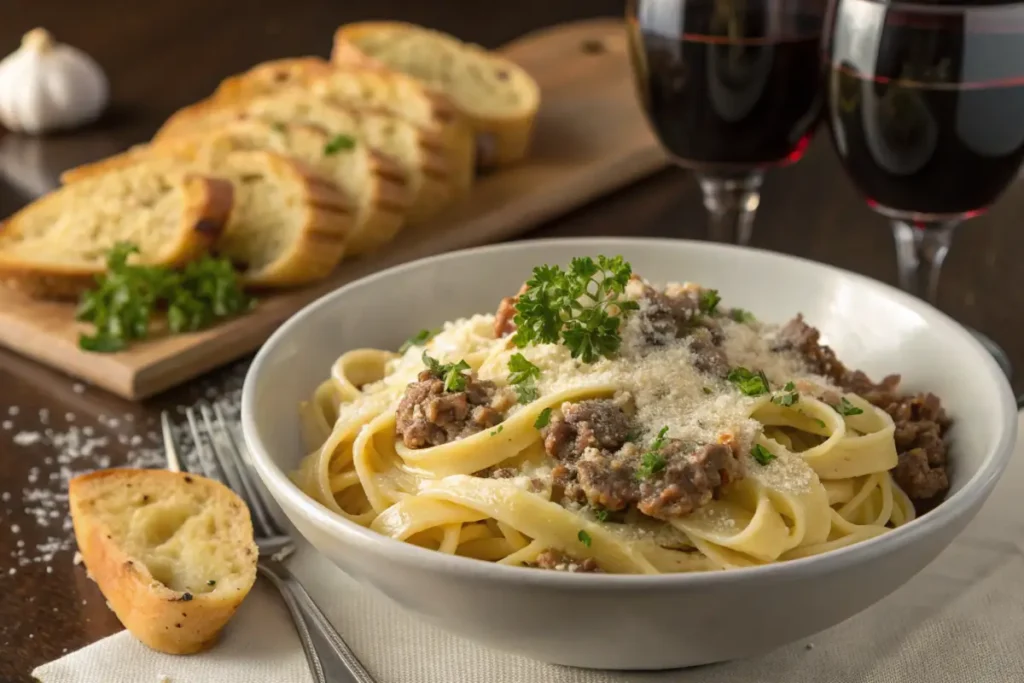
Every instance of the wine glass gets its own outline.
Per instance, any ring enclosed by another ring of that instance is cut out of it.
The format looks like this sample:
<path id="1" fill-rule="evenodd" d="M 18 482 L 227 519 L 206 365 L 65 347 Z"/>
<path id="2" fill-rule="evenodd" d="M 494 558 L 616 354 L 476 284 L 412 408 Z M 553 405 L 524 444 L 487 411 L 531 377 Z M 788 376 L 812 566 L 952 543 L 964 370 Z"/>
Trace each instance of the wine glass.
<path id="1" fill-rule="evenodd" d="M 834 146 L 850 178 L 873 209 L 891 220 L 897 251 L 900 286 L 935 305 L 939 272 L 958 224 L 985 211 L 1017 176 L 1024 154 L 1024 3 L 995 3 L 983 0 L 972 5 L 861 0 L 835 0 L 825 42 L 827 118 Z M 991 340 L 972 330 L 1009 375 L 1011 367 L 1005 353 Z"/>
<path id="2" fill-rule="evenodd" d="M 710 218 L 710 236 L 713 240 L 748 244 L 759 199 L 764 169 L 799 161 L 809 143 L 821 111 L 822 64 L 819 56 L 826 0 L 628 0 L 626 12 L 632 64 L 640 102 L 657 137 L 678 164 L 695 171 Z"/>

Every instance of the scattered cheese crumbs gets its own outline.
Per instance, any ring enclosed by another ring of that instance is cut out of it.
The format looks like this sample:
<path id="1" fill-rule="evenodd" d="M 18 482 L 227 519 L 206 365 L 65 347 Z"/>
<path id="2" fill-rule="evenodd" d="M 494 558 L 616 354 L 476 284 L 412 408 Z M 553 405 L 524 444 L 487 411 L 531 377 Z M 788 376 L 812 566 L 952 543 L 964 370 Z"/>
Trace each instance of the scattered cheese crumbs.
<path id="1" fill-rule="evenodd" d="M 4 420 L 2 423 L 2 428 L 5 430 L 9 430 L 13 428 L 13 422 L 10 420 Z"/>
<path id="2" fill-rule="evenodd" d="M 81 383 L 77 382 L 72 385 L 73 392 L 77 394 L 81 394 L 85 392 L 85 385 Z"/>
<path id="3" fill-rule="evenodd" d="M 80 552 L 76 550 L 72 559 L 73 565 L 77 566 L 83 563 L 83 558 Z"/>
<path id="4" fill-rule="evenodd" d="M 29 446 L 42 441 L 42 434 L 38 432 L 26 432 L 20 432 L 14 436 L 13 440 L 16 445 L 23 446 Z"/>
<path id="5" fill-rule="evenodd" d="M 164 674 L 159 674 L 158 677 L 158 683 L 171 683 L 171 678 L 168 676 Z"/>
<path id="6" fill-rule="evenodd" d="M 15 416 L 19 414 L 20 410 L 19 406 L 10 406 L 8 409 L 8 414 L 11 416 Z"/>

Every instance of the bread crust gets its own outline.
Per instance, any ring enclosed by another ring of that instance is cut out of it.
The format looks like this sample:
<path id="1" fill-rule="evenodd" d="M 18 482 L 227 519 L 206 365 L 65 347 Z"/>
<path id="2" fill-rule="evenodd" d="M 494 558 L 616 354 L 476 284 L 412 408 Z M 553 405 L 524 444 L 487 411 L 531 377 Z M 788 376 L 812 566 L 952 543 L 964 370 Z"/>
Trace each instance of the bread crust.
<path id="1" fill-rule="evenodd" d="M 188 474 L 158 470 L 136 470 L 114 469 L 100 471 L 77 477 L 70 482 L 69 503 L 75 535 L 84 564 L 119 620 L 136 638 L 152 649 L 169 654 L 189 654 L 206 650 L 214 644 L 222 630 L 244 600 L 255 580 L 258 551 L 252 539 L 252 527 L 248 509 L 236 495 L 218 482 Z M 156 580 L 142 561 L 127 554 L 118 544 L 93 508 L 98 488 L 109 485 L 126 486 L 138 485 L 143 478 L 159 482 L 159 486 L 169 491 L 184 486 L 201 486 L 239 517 L 248 529 L 248 543 L 240 550 L 253 559 L 242 584 L 237 589 L 196 594 L 176 591 Z"/>
<path id="2" fill-rule="evenodd" d="M 185 203 L 183 218 L 175 239 L 165 250 L 164 258 L 148 264 L 178 267 L 200 256 L 213 246 L 226 227 L 233 205 L 234 192 L 231 183 L 222 179 L 195 174 L 183 174 L 180 181 Z M 7 286 L 33 298 L 73 300 L 95 285 L 97 276 L 105 273 L 105 267 L 101 265 L 54 263 L 49 264 L 19 259 L 14 255 L 4 254 L 2 247 L 2 231 L 17 230 L 19 217 L 38 208 L 44 202 L 60 202 L 61 196 L 59 189 L 29 205 L 0 225 L 0 282 Z"/>
<path id="3" fill-rule="evenodd" d="M 390 70 L 401 70 L 395 65 L 386 63 L 368 54 L 359 48 L 357 43 L 361 37 L 383 31 L 404 31 L 432 35 L 439 40 L 447 40 L 458 44 L 468 53 L 477 53 L 478 57 L 498 61 L 507 69 L 523 76 L 522 82 L 528 85 L 522 110 L 504 115 L 480 115 L 463 107 L 461 111 L 470 123 L 476 134 L 476 152 L 478 165 L 485 168 L 512 165 L 527 157 L 540 101 L 539 86 L 521 67 L 497 54 L 458 40 L 452 36 L 405 22 L 393 21 L 368 21 L 342 25 L 335 31 L 331 60 L 336 64 Z M 443 90 L 425 82 L 426 87 L 431 88 L 445 96 L 458 109 L 460 104 Z"/>

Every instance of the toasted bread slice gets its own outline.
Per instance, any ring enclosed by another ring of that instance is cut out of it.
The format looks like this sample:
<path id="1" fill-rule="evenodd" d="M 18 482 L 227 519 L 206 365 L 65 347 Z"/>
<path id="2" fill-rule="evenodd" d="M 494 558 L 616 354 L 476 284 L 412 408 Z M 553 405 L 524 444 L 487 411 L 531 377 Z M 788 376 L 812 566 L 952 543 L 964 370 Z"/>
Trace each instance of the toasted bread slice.
<path id="1" fill-rule="evenodd" d="M 181 169 L 128 168 L 67 185 L 37 200 L 9 218 L 0 228 L 0 281 L 31 296 L 62 299 L 75 298 L 95 283 L 95 277 L 105 271 L 107 253 L 119 242 L 132 242 L 140 249 L 132 258 L 135 262 L 176 267 L 199 256 L 214 244 L 224 231 L 234 206 L 232 184 L 223 180 L 186 173 Z"/>
<path id="2" fill-rule="evenodd" d="M 74 532 L 84 564 L 122 624 L 147 647 L 169 654 L 190 654 L 209 648 L 247 595 L 255 581 L 258 555 L 248 508 L 238 496 L 218 482 L 194 475 L 160 470 L 109 469 L 77 477 L 70 482 L 69 503 Z"/>
<path id="3" fill-rule="evenodd" d="M 241 118 L 214 129 L 175 137 L 161 144 L 137 146 L 120 155 L 66 171 L 61 178 L 66 183 L 115 168 L 137 163 L 144 157 L 165 154 L 190 157 L 200 156 L 201 149 L 210 147 L 231 150 L 270 150 L 298 159 L 332 182 L 355 208 L 356 213 L 352 227 L 345 244 L 345 256 L 352 256 L 371 251 L 391 241 L 403 226 L 409 209 L 409 196 L 403 171 L 388 158 L 374 152 L 365 145 L 355 145 L 331 154 L 323 153 L 332 140 L 327 132 L 316 126 L 304 124 L 273 124 L 257 118 Z"/>
<path id="4" fill-rule="evenodd" d="M 465 43 L 445 33 L 402 22 L 359 22 L 339 27 L 335 33 L 332 59 L 335 63 L 383 67 L 413 76 L 430 88 L 445 95 L 471 122 L 478 135 L 478 158 L 484 166 L 513 164 L 524 158 L 528 151 L 533 126 L 540 102 L 540 90 L 535 80 L 517 64 L 475 45 Z"/>
<path id="5" fill-rule="evenodd" d="M 395 161 L 406 174 L 412 202 L 409 215 L 409 223 L 421 223 L 449 204 L 452 198 L 452 187 L 442 140 L 433 137 L 409 122 L 389 114 L 361 111 L 332 104 L 303 87 L 295 86 L 254 98 L 243 98 L 222 103 L 208 101 L 199 103 L 174 116 L 175 125 L 163 127 L 154 140 L 161 143 L 179 135 L 213 129 L 244 116 L 259 118 L 274 123 L 301 123 L 315 125 L 330 132 L 331 137 L 344 143 L 342 147 L 363 144 Z"/>
<path id="6" fill-rule="evenodd" d="M 222 102 L 271 94 L 285 88 L 301 86 L 333 103 L 352 108 L 382 111 L 404 119 L 442 141 L 455 196 L 463 196 L 470 190 L 475 178 L 475 136 L 468 120 L 441 94 L 427 89 L 417 80 L 404 74 L 387 70 L 335 65 L 316 57 L 303 57 L 276 60 L 259 64 L 248 71 L 224 80 L 211 99 Z"/>

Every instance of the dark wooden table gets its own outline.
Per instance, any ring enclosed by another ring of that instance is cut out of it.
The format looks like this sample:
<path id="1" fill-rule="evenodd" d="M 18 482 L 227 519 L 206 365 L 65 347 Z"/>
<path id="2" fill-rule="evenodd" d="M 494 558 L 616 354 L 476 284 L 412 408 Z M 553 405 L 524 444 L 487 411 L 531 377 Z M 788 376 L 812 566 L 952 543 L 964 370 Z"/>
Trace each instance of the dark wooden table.
<path id="1" fill-rule="evenodd" d="M 401 18 L 437 27 L 493 47 L 535 28 L 576 18 L 622 13 L 619 0 L 520 0 L 498 20 L 492 6 L 472 0 L 425 2 L 389 0 L 263 0 L 257 4 L 232 0 L 182 0 L 154 3 L 125 0 L 63 1 L 7 0 L 0 9 L 0 54 L 14 49 L 22 32 L 38 25 L 95 56 L 109 72 L 113 91 L 113 111 L 102 124 L 71 136 L 24 144 L 16 153 L 24 167 L 15 175 L 25 186 L 0 185 L 0 215 L 7 215 L 23 204 L 31 187 L 46 183 L 65 168 L 147 139 L 170 112 L 209 93 L 221 78 L 264 59 L 301 54 L 328 54 L 331 28 L 343 22 L 371 18 Z M 159 456 L 155 432 L 158 412 L 238 388 L 244 364 L 231 367 L 141 405 L 133 405 L 0 350 L 0 682 L 29 681 L 32 667 L 119 630 L 120 626 L 81 567 L 72 566 L 73 548 L 61 489 L 71 474 L 102 466 L 145 462 Z M 893 248 L 886 222 L 869 211 L 845 179 L 824 136 L 819 136 L 803 162 L 768 175 L 755 230 L 753 245 L 811 258 L 890 282 L 896 280 Z M 1024 233 L 1016 227 L 1024 216 L 1024 187 L 1015 187 L 987 214 L 961 229 L 946 265 L 941 288 L 941 306 L 961 322 L 982 329 L 1005 347 L 1016 367 L 1024 368 L 1024 289 L 1020 288 Z M 703 209 L 696 184 L 682 171 L 669 170 L 540 228 L 529 236 L 608 235 L 649 235 L 700 238 L 705 234 Z"/>

